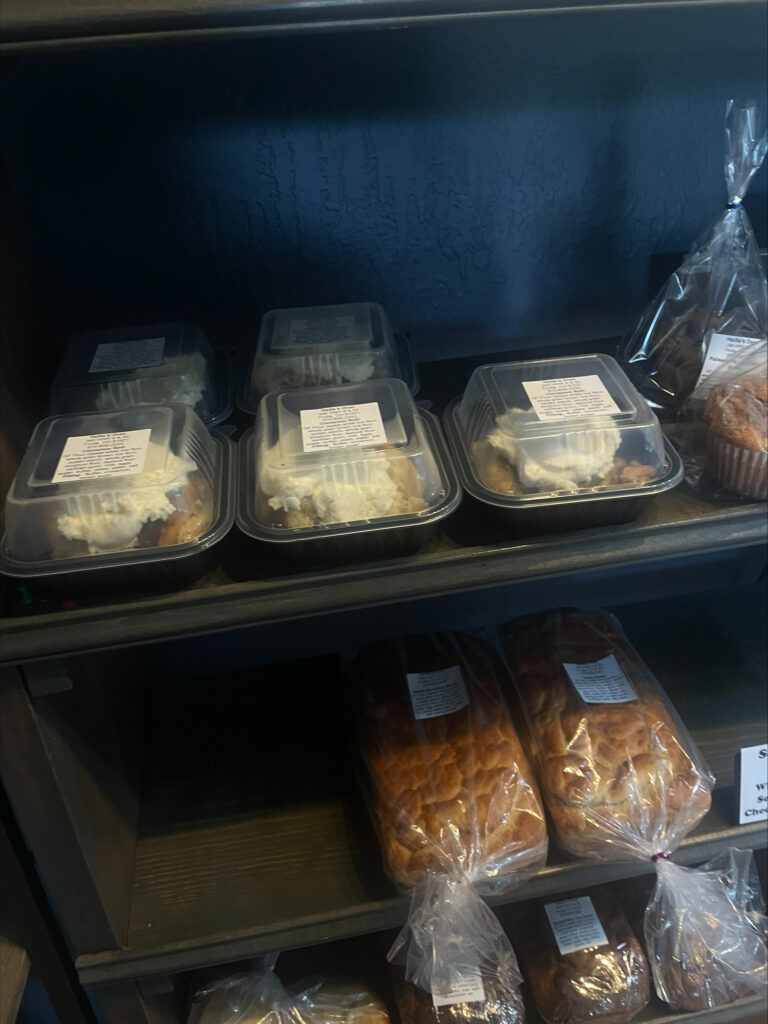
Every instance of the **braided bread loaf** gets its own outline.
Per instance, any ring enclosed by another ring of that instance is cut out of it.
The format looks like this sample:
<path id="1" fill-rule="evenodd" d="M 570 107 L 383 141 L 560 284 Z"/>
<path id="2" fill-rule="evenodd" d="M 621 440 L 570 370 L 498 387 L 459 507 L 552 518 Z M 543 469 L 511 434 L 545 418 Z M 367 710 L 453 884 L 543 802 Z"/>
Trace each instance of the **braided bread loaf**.
<path id="1" fill-rule="evenodd" d="M 529 720 L 532 750 L 544 796 L 562 846 L 572 854 L 603 859 L 624 859 L 628 856 L 648 856 L 672 847 L 693 828 L 710 809 L 712 780 L 691 740 L 687 738 L 659 688 L 613 619 L 596 612 L 562 610 L 517 620 L 499 628 L 499 635 L 510 664 Z M 620 670 L 637 697 L 620 703 L 588 703 L 581 699 L 563 664 L 591 665 L 613 654 Z"/>
<path id="2" fill-rule="evenodd" d="M 413 636 L 367 649 L 352 663 L 363 745 L 371 777 L 375 810 L 386 864 L 397 882 L 404 887 L 416 886 L 428 871 L 451 875 L 461 868 L 476 882 L 491 884 L 544 863 L 547 851 L 547 835 L 543 811 L 534 778 L 513 725 L 498 682 L 502 667 L 493 652 L 480 641 L 462 634 L 437 634 L 428 636 Z M 411 688 L 436 682 L 431 697 L 411 700 Z"/>

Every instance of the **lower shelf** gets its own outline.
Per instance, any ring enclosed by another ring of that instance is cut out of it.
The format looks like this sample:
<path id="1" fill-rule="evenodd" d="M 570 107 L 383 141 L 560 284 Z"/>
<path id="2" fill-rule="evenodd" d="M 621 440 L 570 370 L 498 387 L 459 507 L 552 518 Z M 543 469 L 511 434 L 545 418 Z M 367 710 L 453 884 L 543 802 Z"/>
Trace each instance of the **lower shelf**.
<path id="1" fill-rule="evenodd" d="M 154 702 L 142 803 L 142 820 L 134 872 L 130 921 L 125 948 L 79 957 L 77 964 L 82 982 L 91 985 L 168 974 L 239 960 L 273 950 L 304 946 L 399 926 L 405 919 L 409 901 L 396 893 L 384 874 L 376 839 L 357 790 L 336 660 L 330 657 L 217 679 L 148 682 Z M 766 824 L 736 825 L 735 757 L 740 747 L 763 742 L 767 733 L 765 687 L 766 647 L 763 608 L 750 591 L 742 606 L 734 596 L 721 616 L 703 598 L 622 608 L 620 618 L 629 636 L 672 697 L 717 778 L 712 810 L 674 856 L 681 863 L 698 864 L 732 845 L 757 848 L 768 845 Z M 602 864 L 564 860 L 553 845 L 547 867 L 496 902 L 501 903 L 567 892 L 579 887 L 651 873 L 651 863 Z"/>

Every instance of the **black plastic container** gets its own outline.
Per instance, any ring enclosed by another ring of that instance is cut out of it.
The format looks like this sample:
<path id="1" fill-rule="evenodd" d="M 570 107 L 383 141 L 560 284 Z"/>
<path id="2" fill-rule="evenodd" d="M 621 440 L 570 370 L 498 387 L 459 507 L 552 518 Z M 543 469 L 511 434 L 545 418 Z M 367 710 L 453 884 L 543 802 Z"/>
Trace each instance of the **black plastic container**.
<path id="1" fill-rule="evenodd" d="M 437 419 L 431 414 L 416 407 L 402 380 L 384 380 L 355 385 L 300 390 L 264 397 L 256 429 L 249 430 L 239 441 L 237 526 L 248 536 L 272 547 L 291 561 L 302 563 L 335 563 L 366 558 L 375 559 L 413 553 L 429 541 L 437 525 L 459 507 L 461 492 L 453 465 Z M 374 461 L 385 468 L 389 459 L 410 459 L 420 470 L 425 505 L 421 510 L 348 521 L 335 521 L 297 527 L 264 523 L 264 506 L 260 504 L 259 459 L 280 437 L 278 406 L 290 408 L 290 423 L 308 409 L 322 412 L 336 407 L 351 408 L 357 404 L 363 407 L 378 406 L 382 411 L 386 442 L 362 447 L 338 448 L 319 452 L 316 459 L 299 445 L 287 445 L 289 469 L 281 466 L 280 471 L 317 480 L 331 495 L 341 478 L 344 487 L 353 487 L 359 478 L 365 487 L 366 472 L 359 470 Z"/>

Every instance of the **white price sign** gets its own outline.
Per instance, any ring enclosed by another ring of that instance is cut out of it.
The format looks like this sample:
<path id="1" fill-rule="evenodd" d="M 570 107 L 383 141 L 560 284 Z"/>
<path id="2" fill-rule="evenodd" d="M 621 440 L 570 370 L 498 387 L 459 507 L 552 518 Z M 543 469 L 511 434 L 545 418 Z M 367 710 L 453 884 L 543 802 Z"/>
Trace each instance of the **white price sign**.
<path id="1" fill-rule="evenodd" d="M 740 758 L 740 808 L 739 825 L 762 820 L 768 820 L 768 745 L 761 744 L 756 746 L 741 749 Z"/>

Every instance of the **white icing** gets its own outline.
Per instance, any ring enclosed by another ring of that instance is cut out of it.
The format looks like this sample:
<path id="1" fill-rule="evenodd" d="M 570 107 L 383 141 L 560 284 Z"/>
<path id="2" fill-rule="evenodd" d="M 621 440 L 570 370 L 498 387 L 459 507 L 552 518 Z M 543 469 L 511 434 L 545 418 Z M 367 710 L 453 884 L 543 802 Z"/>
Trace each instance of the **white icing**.
<path id="1" fill-rule="evenodd" d="M 131 482 L 130 490 L 96 493 L 88 492 L 84 483 L 82 493 L 68 494 L 66 500 L 68 512 L 57 517 L 57 529 L 67 539 L 85 541 L 91 554 L 135 548 L 142 526 L 147 522 L 166 519 L 176 508 L 168 496 L 180 490 L 187 482 L 189 473 L 197 469 L 194 463 L 170 453 L 165 446 L 150 442 L 143 472 L 129 478 Z"/>
<path id="2" fill-rule="evenodd" d="M 310 499 L 321 523 L 327 524 L 380 518 L 387 515 L 399 493 L 398 487 L 388 472 L 388 460 L 380 458 L 340 463 L 330 463 L 311 470 L 290 472 L 281 461 L 279 444 L 265 453 L 259 472 L 259 486 L 268 499 L 269 506 L 276 511 L 294 511 L 300 508 L 302 500 Z"/>
<path id="3" fill-rule="evenodd" d="M 492 447 L 503 454 L 516 469 L 522 486 L 526 489 L 538 491 L 572 491 L 591 484 L 595 477 L 603 477 L 612 469 L 622 437 L 610 418 L 597 418 L 580 422 L 577 430 L 566 431 L 562 435 L 525 437 L 520 436 L 521 423 L 532 423 L 531 414 L 516 408 L 497 418 L 495 429 L 487 437 Z"/>

